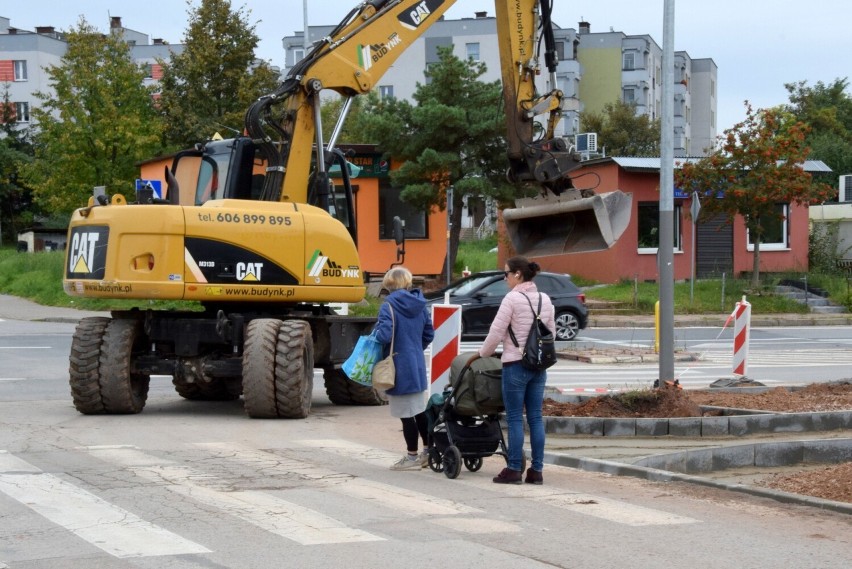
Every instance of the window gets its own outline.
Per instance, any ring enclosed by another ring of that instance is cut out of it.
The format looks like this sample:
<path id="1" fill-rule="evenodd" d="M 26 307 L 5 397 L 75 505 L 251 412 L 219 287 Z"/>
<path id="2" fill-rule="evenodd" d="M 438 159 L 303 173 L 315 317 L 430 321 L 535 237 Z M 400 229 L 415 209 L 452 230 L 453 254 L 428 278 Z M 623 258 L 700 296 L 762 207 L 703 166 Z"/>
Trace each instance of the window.
<path id="1" fill-rule="evenodd" d="M 466 43 L 466 55 L 467 59 L 475 61 L 480 61 L 480 45 L 477 41 L 477 43 Z"/>
<path id="2" fill-rule="evenodd" d="M 16 120 L 19 123 L 30 123 L 30 108 L 28 102 L 14 102 L 15 106 Z"/>
<path id="3" fill-rule="evenodd" d="M 293 52 L 293 66 L 304 58 L 304 49 L 294 49 Z"/>
<path id="4" fill-rule="evenodd" d="M 635 67 L 635 53 L 623 53 L 623 70 L 633 70 Z"/>
<path id="5" fill-rule="evenodd" d="M 14 60 L 14 81 L 28 81 L 27 70 L 27 64 L 26 60 Z"/>
<path id="6" fill-rule="evenodd" d="M 631 104 L 635 103 L 635 90 L 632 88 L 624 88 L 624 103 Z"/>
<path id="7" fill-rule="evenodd" d="M 379 88 L 379 94 L 381 99 L 392 98 L 394 97 L 394 90 L 392 85 L 380 85 Z"/>
<path id="8" fill-rule="evenodd" d="M 639 202 L 638 207 L 638 247 L 639 253 L 656 253 L 659 245 L 659 202 Z M 682 251 L 681 223 L 681 205 L 674 205 L 673 249 L 676 251 Z"/>
<path id="9" fill-rule="evenodd" d="M 145 77 L 148 78 L 153 78 L 153 64 L 143 64 L 144 66 Z"/>
<path id="10" fill-rule="evenodd" d="M 428 238 L 427 223 L 428 218 L 426 213 L 401 200 L 399 188 L 392 187 L 389 180 L 382 179 L 380 183 L 379 192 L 379 239 L 393 239 L 393 218 L 398 215 L 404 223 L 406 239 L 423 239 Z"/>
<path id="11" fill-rule="evenodd" d="M 760 239 L 760 250 L 784 250 L 789 249 L 788 232 L 788 226 L 789 204 L 775 204 L 775 208 L 774 215 L 767 216 L 767 219 L 761 218 L 761 225 L 763 229 L 763 233 Z M 748 231 L 747 242 L 747 250 L 754 251 L 754 236 Z"/>

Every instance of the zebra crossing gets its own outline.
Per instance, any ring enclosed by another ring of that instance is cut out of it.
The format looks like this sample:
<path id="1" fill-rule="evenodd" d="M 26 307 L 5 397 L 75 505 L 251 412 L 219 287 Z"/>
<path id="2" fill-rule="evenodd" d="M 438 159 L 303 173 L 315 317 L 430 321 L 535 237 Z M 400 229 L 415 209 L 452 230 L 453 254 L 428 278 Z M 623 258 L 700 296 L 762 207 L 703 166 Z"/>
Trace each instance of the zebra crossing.
<path id="1" fill-rule="evenodd" d="M 488 504 L 498 504 L 501 499 L 526 500 L 573 515 L 589 516 L 603 522 L 631 526 L 696 524 L 699 520 L 659 510 L 549 486 L 542 487 L 493 485 L 489 476 L 471 473 L 452 482 L 426 468 L 419 473 L 399 473 L 392 484 L 377 481 L 397 454 L 339 439 L 304 439 L 287 441 L 287 447 L 264 450 L 233 442 L 189 442 L 181 452 L 171 454 L 130 445 L 79 446 L 62 459 L 80 469 L 80 473 L 43 470 L 30 459 L 0 449 L 0 508 L 18 519 L 29 519 L 22 527 L 50 526 L 51 532 L 29 531 L 29 539 L 36 540 L 64 532 L 117 559 L 214 554 L 220 543 L 190 526 L 208 516 L 227 519 L 295 546 L 323 546 L 395 542 L 401 538 L 392 529 L 408 522 L 425 522 L 437 530 L 470 535 L 497 533 L 522 534 L 526 529 L 514 520 L 500 519 Z M 0 531 L 0 569 L 21 560 L 3 557 L 19 551 L 5 544 L 7 535 Z M 171 519 L 164 520 L 160 509 L 164 503 L 181 512 L 180 525 Z M 117 493 L 115 488 L 133 488 L 134 497 Z M 327 468 L 326 463 L 352 465 L 345 469 Z M 473 495 L 489 495 L 490 499 L 466 500 Z"/>
<path id="2" fill-rule="evenodd" d="M 821 349 L 799 349 L 792 351 L 779 351 L 753 350 L 749 351 L 747 360 L 749 365 L 758 365 L 770 367 L 806 366 L 811 367 L 834 365 L 852 364 L 852 350 L 846 349 Z M 701 362 L 708 363 L 730 365 L 732 360 L 731 350 L 707 350 L 700 352 Z"/>

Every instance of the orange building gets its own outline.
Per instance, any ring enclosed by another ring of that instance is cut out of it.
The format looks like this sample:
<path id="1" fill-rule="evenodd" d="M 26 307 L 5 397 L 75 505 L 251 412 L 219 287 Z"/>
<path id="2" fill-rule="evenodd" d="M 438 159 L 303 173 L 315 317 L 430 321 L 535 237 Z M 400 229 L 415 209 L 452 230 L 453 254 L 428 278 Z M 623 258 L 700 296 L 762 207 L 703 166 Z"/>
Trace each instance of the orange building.
<path id="1" fill-rule="evenodd" d="M 571 174 L 580 181 L 599 180 L 593 190 L 603 193 L 617 189 L 632 194 L 632 210 L 629 225 L 615 245 L 609 249 L 595 252 L 536 257 L 536 261 L 546 270 L 567 273 L 605 283 L 613 283 L 623 279 L 649 281 L 657 281 L 657 231 L 659 224 L 659 158 L 614 157 L 591 160 Z M 749 241 L 743 218 L 738 216 L 731 225 L 717 217 L 709 220 L 702 212 L 696 230 L 696 278 L 722 275 L 735 276 L 751 271 L 753 266 L 753 248 Z M 808 208 L 794 204 L 777 204 L 778 210 L 786 216 L 773 227 L 760 248 L 760 272 L 808 271 Z M 693 199 L 676 188 L 674 197 L 675 233 L 673 274 L 676 281 L 690 279 L 693 247 L 693 224 L 689 213 Z M 508 239 L 500 238 L 498 250 L 500 264 L 514 254 Z M 821 161 L 807 161 L 805 171 L 822 172 L 829 170 Z"/>

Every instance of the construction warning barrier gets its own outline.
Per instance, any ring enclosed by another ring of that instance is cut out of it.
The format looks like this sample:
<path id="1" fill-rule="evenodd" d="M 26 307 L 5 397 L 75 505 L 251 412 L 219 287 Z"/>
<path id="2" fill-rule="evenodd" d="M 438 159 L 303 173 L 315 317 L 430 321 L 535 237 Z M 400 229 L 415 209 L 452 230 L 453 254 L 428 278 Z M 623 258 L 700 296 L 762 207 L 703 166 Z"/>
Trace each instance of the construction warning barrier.
<path id="1" fill-rule="evenodd" d="M 749 346 L 750 328 L 751 306 L 747 301 L 744 295 L 741 301 L 737 302 L 734 310 L 731 316 L 734 321 L 734 334 L 732 370 L 735 375 L 746 376 L 747 372 L 747 365 Z"/>
<path id="2" fill-rule="evenodd" d="M 437 304 L 432 306 L 432 320 L 435 332 L 431 350 L 430 365 L 430 373 L 431 393 L 442 393 L 445 387 L 449 384 L 450 368 L 453 360 L 460 352 L 461 318 L 461 305 Z"/>

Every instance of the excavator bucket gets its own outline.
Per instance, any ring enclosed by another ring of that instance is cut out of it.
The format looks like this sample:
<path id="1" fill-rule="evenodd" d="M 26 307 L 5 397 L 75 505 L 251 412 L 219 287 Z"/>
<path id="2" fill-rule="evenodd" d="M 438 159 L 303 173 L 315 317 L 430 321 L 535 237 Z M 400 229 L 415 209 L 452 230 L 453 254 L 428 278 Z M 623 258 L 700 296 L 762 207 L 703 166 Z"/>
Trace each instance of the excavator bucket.
<path id="1" fill-rule="evenodd" d="M 631 216 L 632 194 L 616 191 L 580 198 L 564 196 L 549 196 L 517 200 L 515 208 L 503 210 L 503 217 L 509 237 L 516 252 L 531 257 L 597 251 L 609 248 L 616 242 L 628 225 Z"/>

